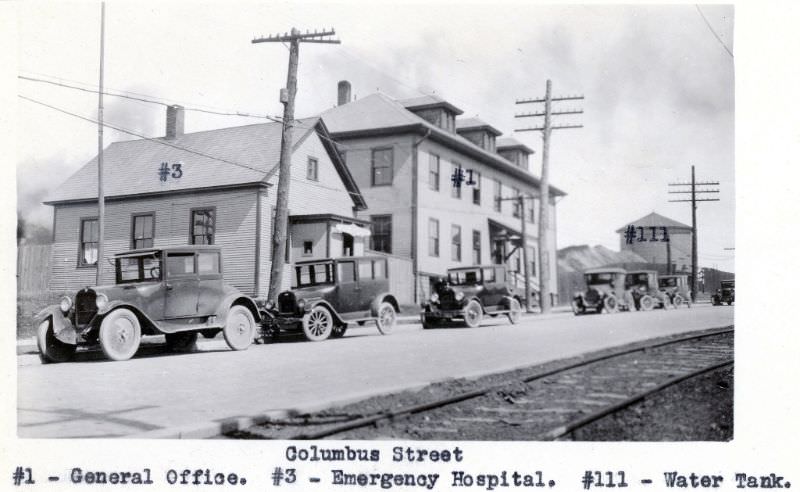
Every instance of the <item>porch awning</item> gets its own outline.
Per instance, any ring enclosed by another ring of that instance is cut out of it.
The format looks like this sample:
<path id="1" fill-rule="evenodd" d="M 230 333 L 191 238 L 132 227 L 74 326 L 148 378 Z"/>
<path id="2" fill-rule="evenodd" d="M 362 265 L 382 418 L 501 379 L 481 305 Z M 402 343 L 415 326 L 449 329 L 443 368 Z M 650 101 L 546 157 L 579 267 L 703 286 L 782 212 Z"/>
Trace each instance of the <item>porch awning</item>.
<path id="1" fill-rule="evenodd" d="M 345 233 L 350 235 L 354 237 L 367 237 L 371 235 L 371 233 L 369 229 L 352 224 L 339 223 L 334 226 L 331 231 L 334 233 Z"/>

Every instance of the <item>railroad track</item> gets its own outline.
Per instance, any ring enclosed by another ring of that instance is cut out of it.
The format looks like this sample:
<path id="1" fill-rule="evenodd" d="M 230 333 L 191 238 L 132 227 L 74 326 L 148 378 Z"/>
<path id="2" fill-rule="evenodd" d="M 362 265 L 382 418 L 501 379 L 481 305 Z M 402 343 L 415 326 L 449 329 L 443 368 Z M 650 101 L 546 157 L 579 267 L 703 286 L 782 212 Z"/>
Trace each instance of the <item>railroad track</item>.
<path id="1" fill-rule="evenodd" d="M 682 336 L 656 340 L 588 355 L 523 374 L 515 371 L 513 379 L 502 379 L 476 388 L 421 402 L 413 402 L 396 409 L 381 409 L 358 413 L 359 403 L 333 411 L 270 422 L 231 434 L 228 437 L 264 439 L 352 439 L 391 438 L 459 440 L 551 440 L 567 438 L 576 431 L 610 415 L 625 409 L 683 381 L 731 366 L 733 362 L 733 326 Z"/>

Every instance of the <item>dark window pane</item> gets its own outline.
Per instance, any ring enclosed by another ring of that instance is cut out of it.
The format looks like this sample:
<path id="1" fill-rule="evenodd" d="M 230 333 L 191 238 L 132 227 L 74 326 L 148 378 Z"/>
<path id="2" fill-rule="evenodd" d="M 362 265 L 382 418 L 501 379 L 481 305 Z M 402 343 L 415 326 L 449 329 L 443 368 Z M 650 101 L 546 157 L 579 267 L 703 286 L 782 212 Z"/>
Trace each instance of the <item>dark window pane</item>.
<path id="1" fill-rule="evenodd" d="M 174 253 L 167 256 L 167 267 L 168 275 L 175 275 L 190 274 L 194 273 L 194 254 L 190 253 Z"/>

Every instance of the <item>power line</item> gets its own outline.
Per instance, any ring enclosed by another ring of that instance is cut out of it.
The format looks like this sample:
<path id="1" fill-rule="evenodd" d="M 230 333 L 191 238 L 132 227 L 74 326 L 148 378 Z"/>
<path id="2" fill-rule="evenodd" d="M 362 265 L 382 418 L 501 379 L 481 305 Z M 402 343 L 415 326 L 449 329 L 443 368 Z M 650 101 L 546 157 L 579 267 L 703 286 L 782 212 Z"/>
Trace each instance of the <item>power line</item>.
<path id="1" fill-rule="evenodd" d="M 734 56 L 732 52 L 722 40 L 713 28 L 703 13 L 698 4 L 694 4 L 698 12 L 708 28 L 717 40 L 722 46 L 729 55 L 733 58 Z"/>

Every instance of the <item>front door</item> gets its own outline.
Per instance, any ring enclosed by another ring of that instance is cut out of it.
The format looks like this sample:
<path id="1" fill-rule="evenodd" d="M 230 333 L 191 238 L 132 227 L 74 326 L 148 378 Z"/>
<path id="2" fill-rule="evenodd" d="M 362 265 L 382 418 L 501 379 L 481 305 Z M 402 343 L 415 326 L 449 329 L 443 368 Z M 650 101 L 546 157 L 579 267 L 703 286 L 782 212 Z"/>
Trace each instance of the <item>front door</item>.
<path id="1" fill-rule="evenodd" d="M 355 311 L 359 311 L 360 290 L 356 275 L 356 262 L 352 260 L 340 261 L 336 263 L 337 269 L 337 277 L 338 293 L 337 297 L 338 305 L 334 307 L 341 313 L 350 313 Z"/>
<path id="2" fill-rule="evenodd" d="M 167 253 L 166 262 L 164 318 L 168 320 L 197 316 L 199 283 L 196 271 L 195 253 L 191 252 Z"/>

